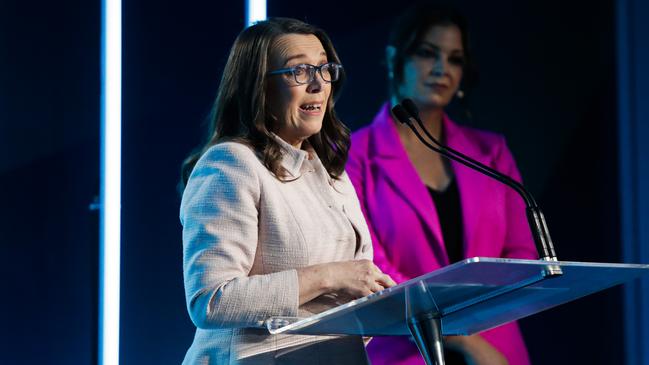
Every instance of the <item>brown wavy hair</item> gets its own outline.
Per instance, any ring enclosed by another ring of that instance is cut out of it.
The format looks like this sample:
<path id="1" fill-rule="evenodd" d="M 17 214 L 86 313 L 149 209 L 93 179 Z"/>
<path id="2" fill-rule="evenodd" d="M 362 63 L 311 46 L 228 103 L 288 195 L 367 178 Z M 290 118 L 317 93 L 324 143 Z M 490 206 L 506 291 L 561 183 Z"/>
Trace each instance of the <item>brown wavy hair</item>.
<path id="1" fill-rule="evenodd" d="M 217 94 L 209 119 L 209 129 L 206 141 L 184 160 L 181 170 L 181 191 L 186 184 L 197 161 L 207 149 L 220 142 L 233 139 L 251 146 L 260 156 L 265 166 L 280 179 L 287 175 L 281 165 L 282 147 L 273 137 L 271 133 L 276 130 L 275 122 L 271 116 L 267 100 L 266 81 L 271 50 L 278 37 L 288 34 L 298 34 L 315 35 L 323 45 L 329 62 L 341 63 L 330 39 L 323 30 L 301 21 L 288 18 L 273 18 L 258 23 L 243 30 L 236 39 L 230 51 Z M 331 177 L 337 179 L 342 173 L 347 160 L 350 143 L 350 131 L 337 117 L 334 108 L 335 101 L 339 95 L 345 79 L 345 71 L 341 70 L 340 79 L 332 84 L 332 93 L 327 104 L 321 131 L 307 139 L 308 144 L 313 148 Z"/>

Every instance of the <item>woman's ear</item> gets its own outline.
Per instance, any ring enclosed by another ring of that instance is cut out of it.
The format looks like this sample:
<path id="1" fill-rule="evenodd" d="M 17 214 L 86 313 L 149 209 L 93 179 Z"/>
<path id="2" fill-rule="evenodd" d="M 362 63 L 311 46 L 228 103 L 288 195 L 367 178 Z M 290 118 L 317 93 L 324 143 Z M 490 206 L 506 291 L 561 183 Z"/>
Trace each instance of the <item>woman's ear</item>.
<path id="1" fill-rule="evenodd" d="M 388 72 L 388 76 L 390 80 L 394 80 L 394 68 L 396 52 L 396 48 L 394 46 L 388 45 L 385 50 L 386 62 Z"/>

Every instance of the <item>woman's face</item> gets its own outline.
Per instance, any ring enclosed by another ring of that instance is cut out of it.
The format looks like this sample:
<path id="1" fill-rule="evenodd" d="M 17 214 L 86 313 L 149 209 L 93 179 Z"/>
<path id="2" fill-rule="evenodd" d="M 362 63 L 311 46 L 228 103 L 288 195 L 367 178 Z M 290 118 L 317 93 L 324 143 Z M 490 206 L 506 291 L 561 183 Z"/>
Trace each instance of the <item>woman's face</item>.
<path id="1" fill-rule="evenodd" d="M 267 83 L 268 102 L 271 114 L 276 120 L 275 133 L 285 141 L 299 148 L 304 140 L 320 131 L 331 91 L 331 84 L 323 80 L 319 72 L 316 73 L 312 82 L 305 84 L 298 84 L 292 74 L 288 73 L 268 76 Z M 320 41 L 315 35 L 288 34 L 279 37 L 274 43 L 270 53 L 269 66 L 270 71 L 293 67 L 300 64 L 308 64 L 319 66 L 328 62 L 326 53 Z"/>
<path id="2" fill-rule="evenodd" d="M 417 46 L 413 55 L 406 59 L 403 71 L 403 77 L 398 89 L 401 98 L 411 98 L 420 108 L 427 109 L 444 108 L 450 103 L 453 97 L 458 90 L 463 74 L 463 68 L 465 61 L 461 30 L 455 25 L 438 25 L 432 27 L 426 32 Z"/>

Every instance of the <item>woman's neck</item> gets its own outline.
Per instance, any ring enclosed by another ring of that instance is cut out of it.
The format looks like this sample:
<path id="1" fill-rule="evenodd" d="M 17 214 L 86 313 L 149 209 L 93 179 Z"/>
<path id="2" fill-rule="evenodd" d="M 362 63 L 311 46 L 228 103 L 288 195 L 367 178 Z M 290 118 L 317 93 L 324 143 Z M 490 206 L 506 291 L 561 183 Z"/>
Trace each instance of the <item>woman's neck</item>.
<path id="1" fill-rule="evenodd" d="M 431 135 L 437 139 L 441 141 L 442 133 L 442 124 L 444 112 L 442 108 L 431 108 L 429 109 L 420 109 L 419 116 L 424 125 Z"/>
<path id="2" fill-rule="evenodd" d="M 423 109 L 419 111 L 419 117 L 430 134 L 437 140 L 442 141 L 442 124 L 444 112 L 442 108 L 436 109 Z M 397 128 L 403 142 L 407 144 L 415 143 L 416 144 L 420 143 L 417 137 L 407 125 L 400 123 L 396 123 Z M 419 130 L 419 126 L 415 127 Z"/>

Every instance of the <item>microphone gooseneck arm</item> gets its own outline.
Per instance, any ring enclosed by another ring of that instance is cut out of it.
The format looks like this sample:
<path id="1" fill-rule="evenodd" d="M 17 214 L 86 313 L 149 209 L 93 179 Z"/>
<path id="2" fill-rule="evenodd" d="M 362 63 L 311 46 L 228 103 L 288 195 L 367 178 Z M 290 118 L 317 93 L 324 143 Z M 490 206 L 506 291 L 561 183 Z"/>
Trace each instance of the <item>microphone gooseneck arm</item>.
<path id="1" fill-rule="evenodd" d="M 543 214 L 535 200 L 529 191 L 519 182 L 504 174 L 469 157 L 456 150 L 442 144 L 430 134 L 419 117 L 416 107 L 411 100 L 405 99 L 402 104 L 398 104 L 392 108 L 392 112 L 400 122 L 405 124 L 410 128 L 420 141 L 430 149 L 444 156 L 505 184 L 516 191 L 523 199 L 527 207 L 526 211 L 528 223 L 532 232 L 540 260 L 551 261 L 557 261 L 553 243 Z M 424 133 L 435 145 L 433 145 L 422 136 L 415 126 L 415 122 Z M 550 275 L 560 274 L 560 268 L 558 272 L 551 272 Z"/>

